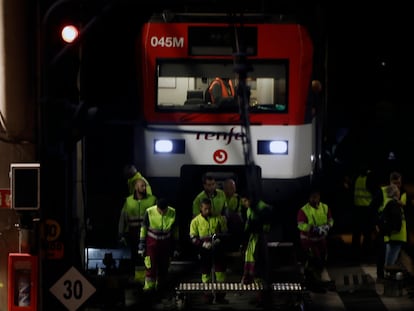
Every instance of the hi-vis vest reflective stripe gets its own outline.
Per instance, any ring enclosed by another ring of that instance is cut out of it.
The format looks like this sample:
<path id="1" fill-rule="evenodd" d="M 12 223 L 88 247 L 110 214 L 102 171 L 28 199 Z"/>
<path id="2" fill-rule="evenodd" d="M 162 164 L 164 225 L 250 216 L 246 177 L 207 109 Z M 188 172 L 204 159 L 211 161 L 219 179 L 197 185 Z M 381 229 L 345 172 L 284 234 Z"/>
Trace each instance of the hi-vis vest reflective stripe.
<path id="1" fill-rule="evenodd" d="M 367 190 L 366 186 L 367 176 L 360 176 L 356 179 L 355 183 L 354 194 L 354 204 L 357 206 L 369 206 L 372 200 L 372 196 L 370 192 Z"/>
<path id="2" fill-rule="evenodd" d="M 171 236 L 173 227 L 175 224 L 176 216 L 176 212 L 174 208 L 168 207 L 166 214 L 160 214 L 157 209 L 156 205 L 147 209 L 148 218 L 149 222 L 149 228 L 141 227 L 141 233 L 140 240 L 144 239 L 147 235 L 157 240 L 163 240 L 168 238 Z"/>

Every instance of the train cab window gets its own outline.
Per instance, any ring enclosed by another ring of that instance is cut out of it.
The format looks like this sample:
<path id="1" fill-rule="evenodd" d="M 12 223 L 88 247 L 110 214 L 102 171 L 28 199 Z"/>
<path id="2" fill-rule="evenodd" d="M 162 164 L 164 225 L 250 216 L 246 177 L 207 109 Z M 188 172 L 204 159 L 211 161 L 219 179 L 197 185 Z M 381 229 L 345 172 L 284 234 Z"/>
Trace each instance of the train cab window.
<path id="1" fill-rule="evenodd" d="M 204 95 L 202 90 L 188 90 L 187 93 L 187 97 L 185 102 L 184 105 L 200 105 L 204 103 Z"/>
<path id="2" fill-rule="evenodd" d="M 156 103 L 156 110 L 165 110 L 197 112 L 238 112 L 239 104 L 237 96 L 235 98 L 227 99 L 218 104 L 214 105 L 206 98 L 207 90 L 211 82 L 217 77 L 230 77 L 236 89 L 239 87 L 237 78 L 234 72 L 234 66 L 231 60 L 219 61 L 210 61 L 180 60 L 168 61 L 162 60 L 157 64 Z M 249 106 L 251 113 L 260 112 L 287 113 L 287 102 L 288 86 L 287 84 L 288 62 L 284 60 L 278 61 L 269 61 L 252 62 L 253 71 L 248 73 L 246 82 Z"/>

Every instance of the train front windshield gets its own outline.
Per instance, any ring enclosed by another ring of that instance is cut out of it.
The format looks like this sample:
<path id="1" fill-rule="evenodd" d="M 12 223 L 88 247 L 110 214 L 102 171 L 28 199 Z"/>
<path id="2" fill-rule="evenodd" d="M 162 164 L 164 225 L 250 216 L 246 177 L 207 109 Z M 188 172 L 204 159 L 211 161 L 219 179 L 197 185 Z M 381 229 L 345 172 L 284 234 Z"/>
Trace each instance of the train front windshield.
<path id="1" fill-rule="evenodd" d="M 222 99 L 218 102 L 212 103 L 208 95 L 208 89 L 213 80 L 217 77 L 225 77 L 231 79 L 236 90 L 236 95 L 239 84 L 237 75 L 234 71 L 235 66 L 231 59 L 210 61 L 192 59 L 172 60 L 157 60 L 157 94 L 156 107 L 158 111 L 169 111 L 214 112 L 226 111 L 237 112 L 239 108 L 238 96 Z M 246 89 L 247 99 L 250 111 L 281 113 L 287 113 L 288 108 L 287 89 L 288 60 L 267 60 L 249 62 L 251 71 L 247 72 Z"/>

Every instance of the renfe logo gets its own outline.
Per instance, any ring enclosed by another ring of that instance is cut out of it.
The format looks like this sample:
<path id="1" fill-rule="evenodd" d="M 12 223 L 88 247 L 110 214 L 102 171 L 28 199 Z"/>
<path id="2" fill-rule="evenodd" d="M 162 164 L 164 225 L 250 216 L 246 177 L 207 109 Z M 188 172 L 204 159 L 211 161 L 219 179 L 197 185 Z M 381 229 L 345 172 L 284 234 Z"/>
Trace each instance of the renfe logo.
<path id="1" fill-rule="evenodd" d="M 213 155 L 213 159 L 216 163 L 221 164 L 222 164 L 227 161 L 228 157 L 228 155 L 226 151 L 222 149 L 218 149 L 220 150 L 216 150 Z"/>
<path id="2" fill-rule="evenodd" d="M 234 131 L 235 127 L 232 127 L 228 133 L 216 132 L 200 132 L 196 134 L 196 140 L 203 140 L 201 139 L 208 140 L 222 140 L 227 141 L 226 144 L 227 146 L 233 139 L 236 140 L 241 140 L 243 136 L 244 135 L 240 132 L 235 133 Z"/>

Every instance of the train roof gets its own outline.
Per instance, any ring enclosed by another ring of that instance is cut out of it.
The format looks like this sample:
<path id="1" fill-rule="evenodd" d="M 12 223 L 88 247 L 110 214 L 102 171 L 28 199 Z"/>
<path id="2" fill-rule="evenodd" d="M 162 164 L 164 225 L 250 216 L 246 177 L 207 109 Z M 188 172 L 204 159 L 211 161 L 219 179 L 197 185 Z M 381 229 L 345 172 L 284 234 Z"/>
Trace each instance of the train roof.
<path id="1" fill-rule="evenodd" d="M 218 11 L 210 12 L 176 12 L 168 10 L 165 10 L 160 13 L 153 14 L 149 20 L 149 22 L 170 22 L 195 23 L 199 22 L 208 23 L 270 23 L 297 23 L 299 22 L 298 18 L 292 15 L 254 12 L 245 12 L 241 13 L 229 12 L 216 12 Z"/>

